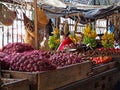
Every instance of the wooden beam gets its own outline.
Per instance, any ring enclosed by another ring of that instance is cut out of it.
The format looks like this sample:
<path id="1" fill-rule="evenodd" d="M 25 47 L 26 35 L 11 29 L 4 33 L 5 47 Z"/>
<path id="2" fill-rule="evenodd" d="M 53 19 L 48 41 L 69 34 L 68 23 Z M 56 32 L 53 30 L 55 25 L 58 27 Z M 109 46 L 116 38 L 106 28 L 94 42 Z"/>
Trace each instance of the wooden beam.
<path id="1" fill-rule="evenodd" d="M 37 0 L 34 0 L 34 20 L 35 32 L 35 48 L 38 49 L 39 48 L 38 43 L 38 28 L 37 24 L 38 26 L 37 17 Z"/>
<path id="2" fill-rule="evenodd" d="M 82 13 L 73 13 L 68 15 L 69 16 L 78 16 L 79 17 L 85 15 Z"/>

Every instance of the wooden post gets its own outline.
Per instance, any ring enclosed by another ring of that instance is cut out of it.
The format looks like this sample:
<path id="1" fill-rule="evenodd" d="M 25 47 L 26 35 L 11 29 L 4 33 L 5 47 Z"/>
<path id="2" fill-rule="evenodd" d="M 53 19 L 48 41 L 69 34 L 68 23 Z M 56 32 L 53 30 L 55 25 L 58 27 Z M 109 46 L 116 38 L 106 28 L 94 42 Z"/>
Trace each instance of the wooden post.
<path id="1" fill-rule="evenodd" d="M 106 26 L 106 31 L 108 31 L 108 27 L 110 27 L 108 25 L 109 21 L 108 17 L 109 18 L 108 16 L 107 18 L 106 21 L 107 19 Z"/>
<path id="2" fill-rule="evenodd" d="M 96 5 L 96 0 L 94 0 L 94 5 Z"/>
<path id="3" fill-rule="evenodd" d="M 55 20 L 55 24 L 57 28 L 59 28 L 60 22 L 60 18 L 56 18 Z"/>
<path id="4" fill-rule="evenodd" d="M 95 18 L 94 25 L 94 30 L 96 30 L 96 26 L 97 20 Z"/>
<path id="5" fill-rule="evenodd" d="M 34 0 L 34 20 L 35 32 L 35 49 L 38 49 L 39 48 L 38 43 L 38 28 L 37 24 L 38 26 L 37 17 L 37 0 Z"/>

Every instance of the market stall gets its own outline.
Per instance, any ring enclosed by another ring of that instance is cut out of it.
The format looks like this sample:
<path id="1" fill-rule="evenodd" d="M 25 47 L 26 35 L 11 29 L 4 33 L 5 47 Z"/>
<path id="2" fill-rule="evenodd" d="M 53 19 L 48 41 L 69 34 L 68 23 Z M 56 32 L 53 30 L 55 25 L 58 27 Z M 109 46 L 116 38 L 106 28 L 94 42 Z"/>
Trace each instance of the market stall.
<path id="1" fill-rule="evenodd" d="M 119 32 L 119 28 L 115 28 L 119 26 L 119 12 L 120 8 L 119 4 L 101 7 L 102 6 L 94 6 L 90 7 L 88 4 L 83 6 L 87 8 L 81 8 L 77 6 L 73 7 L 72 4 L 68 3 L 66 4 L 61 1 L 57 0 L 52 3 L 47 0 L 42 2 L 39 0 L 31 1 L 27 2 L 23 0 L 14 0 L 9 2 L 2 0 L 3 3 L 0 3 L 1 10 L 0 14 L 4 14 L 5 17 L 0 16 L 0 21 L 2 25 L 8 26 L 12 25 L 18 14 L 14 12 L 6 6 L 6 2 L 21 6 L 29 7 L 35 12 L 31 13 L 34 14 L 34 18 L 32 21 L 23 11 L 22 13 L 23 19 L 23 23 L 25 27 L 25 32 L 24 43 L 20 42 L 15 42 L 9 43 L 1 48 L 0 53 L 0 89 L 4 90 L 17 90 L 15 89 L 22 90 L 74 90 L 113 90 L 113 89 L 117 90 L 118 86 L 117 84 L 119 80 L 119 76 L 120 74 L 119 69 L 120 49 L 116 47 L 114 41 L 116 42 L 119 47 L 119 38 L 120 34 Z M 98 34 L 96 30 L 96 21 L 100 19 L 105 19 L 106 23 L 105 32 Z M 84 25 L 83 32 L 79 32 L 77 27 L 79 23 Z M 71 31 L 69 20 L 68 19 L 74 20 L 74 26 Z M 50 19 L 57 18 L 55 26 L 51 24 Z M 50 37 L 48 32 L 51 27 L 55 29 Z M 61 17 L 65 19 L 61 25 L 59 25 L 60 21 L 59 18 Z M 56 6 L 54 3 L 60 4 Z M 6 16 L 9 12 L 9 17 Z M 99 39 L 96 38 L 99 37 Z"/>

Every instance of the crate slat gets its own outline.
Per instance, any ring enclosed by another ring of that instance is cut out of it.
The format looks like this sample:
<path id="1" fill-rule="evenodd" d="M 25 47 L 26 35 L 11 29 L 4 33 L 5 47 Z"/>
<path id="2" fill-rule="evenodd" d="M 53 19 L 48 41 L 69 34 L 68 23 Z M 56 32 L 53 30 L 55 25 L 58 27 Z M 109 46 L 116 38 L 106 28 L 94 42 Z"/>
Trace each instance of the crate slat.
<path id="1" fill-rule="evenodd" d="M 7 79 L 9 80 L 5 79 L 2 79 L 4 83 L 1 87 L 2 90 L 29 90 L 29 84 L 27 79 L 18 79 L 20 80 L 16 79 Z"/>

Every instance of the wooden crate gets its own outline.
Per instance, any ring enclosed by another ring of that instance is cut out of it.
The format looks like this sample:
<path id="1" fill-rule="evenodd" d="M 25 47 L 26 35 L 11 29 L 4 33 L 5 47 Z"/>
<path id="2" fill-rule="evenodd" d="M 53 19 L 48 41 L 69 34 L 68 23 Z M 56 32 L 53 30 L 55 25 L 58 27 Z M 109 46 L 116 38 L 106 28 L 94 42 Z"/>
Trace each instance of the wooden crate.
<path id="1" fill-rule="evenodd" d="M 99 77 L 99 74 L 98 77 L 97 75 L 95 79 L 90 82 L 89 82 L 87 86 L 91 87 L 90 88 L 84 89 L 82 90 L 116 90 L 115 87 L 116 84 L 120 77 L 118 76 L 120 76 L 120 72 L 118 71 L 112 71 L 114 72 L 111 71 L 106 73 L 103 72 L 103 75 L 101 72 Z M 112 70 L 112 69 L 111 68 L 111 70 Z M 113 68 L 113 70 L 114 70 L 114 69 Z M 111 72 L 111 73 L 110 74 L 110 72 Z M 92 83 L 91 84 L 91 82 L 92 82 Z"/>
<path id="2" fill-rule="evenodd" d="M 2 78 L 3 83 L 0 90 L 29 90 L 29 86 L 28 81 L 27 79 L 10 79 Z"/>
<path id="3" fill-rule="evenodd" d="M 113 60 L 115 60 L 119 62 L 120 62 L 120 55 L 112 55 L 111 58 L 112 56 Z"/>
<path id="4" fill-rule="evenodd" d="M 88 61 L 87 61 L 77 64 L 65 67 L 60 69 L 48 71 L 47 72 L 37 73 L 24 72 L 12 71 L 2 71 L 2 76 L 4 77 L 19 78 L 29 79 L 31 86 L 32 89 L 30 90 L 52 90 L 68 84 L 82 79 L 89 77 L 89 73 L 91 73 L 92 69 L 92 63 Z"/>
<path id="5" fill-rule="evenodd" d="M 107 70 L 111 69 L 115 67 L 117 67 L 117 62 L 116 61 L 112 61 L 112 62 L 107 63 L 99 65 L 98 64 L 95 68 L 94 66 L 93 69 L 92 68 L 93 71 L 94 76 L 95 75 L 103 72 Z"/>
<path id="6" fill-rule="evenodd" d="M 120 90 L 120 89 L 116 89 L 116 87 L 120 85 L 120 73 L 118 67 L 114 68 L 113 68 L 103 72 L 96 75 L 94 75 L 85 79 L 81 80 L 71 84 L 65 86 L 58 89 L 56 90 Z"/>
<path id="7" fill-rule="evenodd" d="M 29 81 L 29 83 L 31 90 L 37 90 L 38 86 L 37 87 L 38 79 L 38 73 L 32 72 L 34 73 L 30 72 L 32 73 L 28 72 L 24 72 L 14 71 L 5 70 L 2 70 L 2 77 L 7 78 L 21 79 L 28 79 Z"/>
<path id="8" fill-rule="evenodd" d="M 88 77 L 90 75 L 88 75 L 91 71 L 91 64 L 92 66 L 91 62 L 87 61 L 89 62 L 86 62 L 78 64 L 63 68 L 59 70 L 52 71 L 39 74 L 38 77 L 38 83 L 39 89 L 37 90 L 52 90 L 56 88 L 58 88 L 67 84 L 83 79 Z"/>

